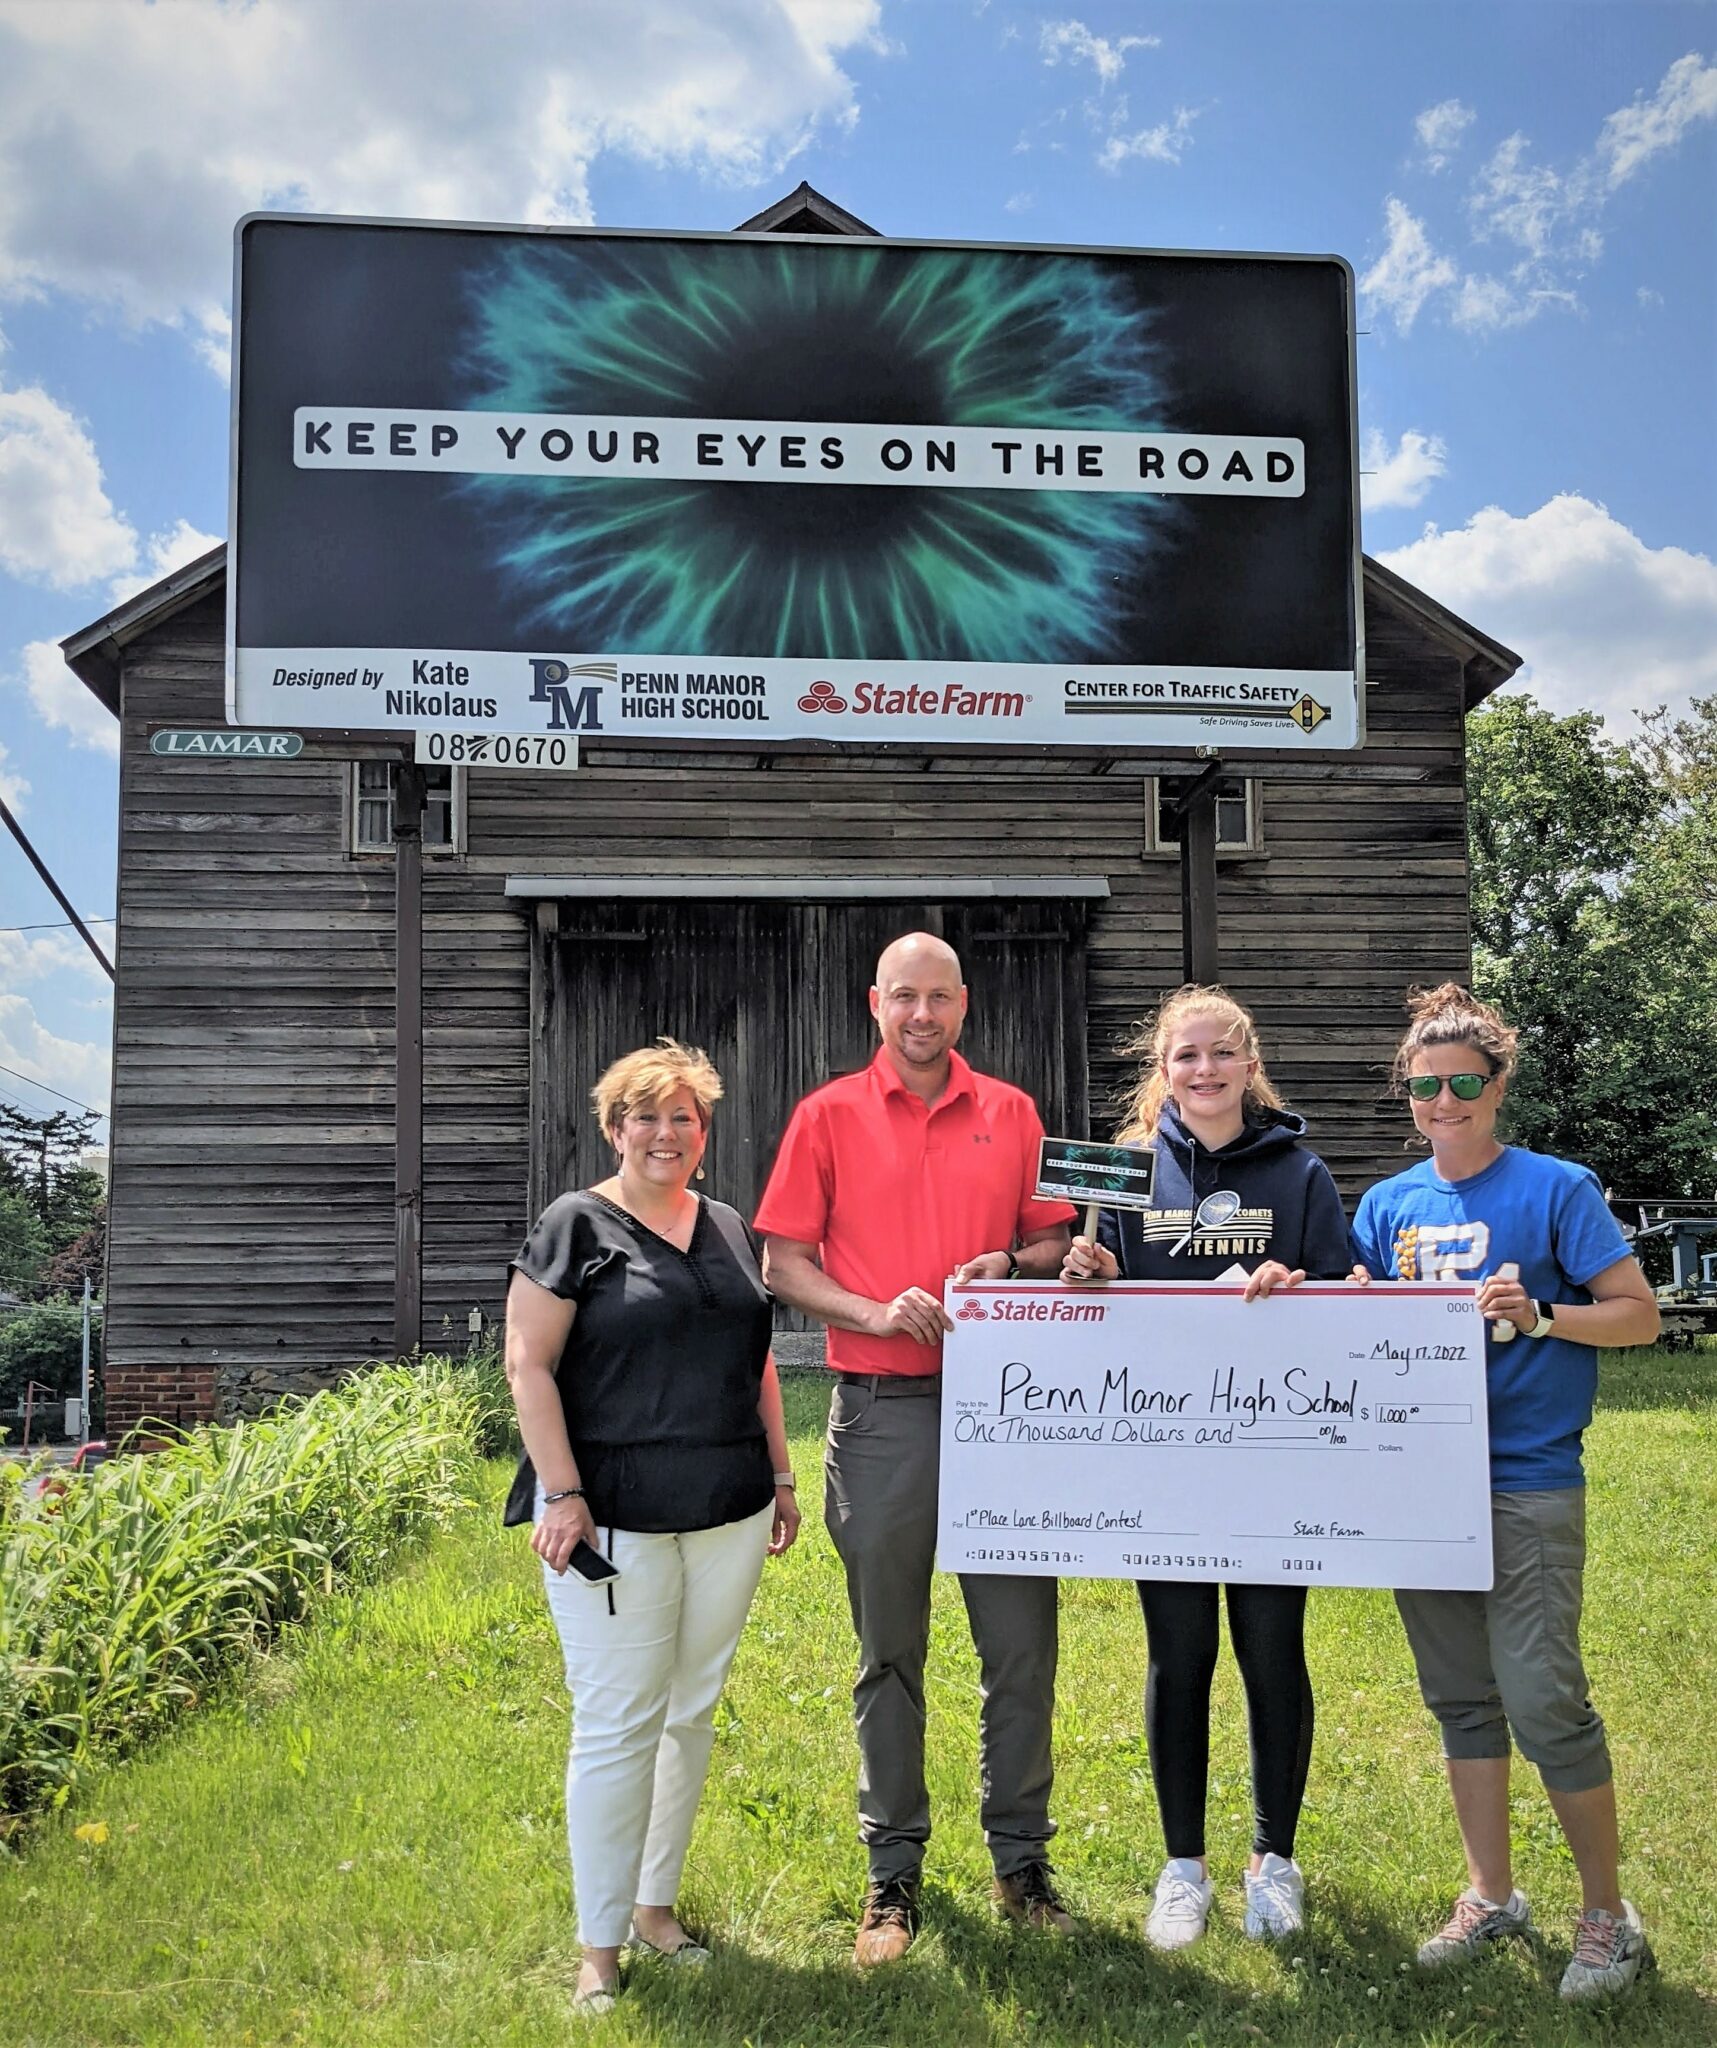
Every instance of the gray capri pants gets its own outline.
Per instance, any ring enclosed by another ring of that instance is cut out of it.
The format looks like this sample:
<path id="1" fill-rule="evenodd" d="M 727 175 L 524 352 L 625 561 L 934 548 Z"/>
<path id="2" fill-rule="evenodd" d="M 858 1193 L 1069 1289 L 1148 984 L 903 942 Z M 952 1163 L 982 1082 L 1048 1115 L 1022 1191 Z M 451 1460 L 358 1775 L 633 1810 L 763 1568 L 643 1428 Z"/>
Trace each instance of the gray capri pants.
<path id="1" fill-rule="evenodd" d="M 1491 1495 L 1495 1578 L 1491 1592 L 1398 1591 L 1397 1602 L 1416 1663 L 1422 1697 L 1441 1726 L 1444 1757 L 1453 1760 L 1500 1758 L 1510 1754 L 1510 1734 L 1551 1791 L 1578 1793 L 1606 1784 L 1613 1773 L 1602 1720 L 1591 1704 L 1579 1643 L 1585 1549 L 1585 1489 L 1581 1487 L 1535 1492 L 1501 1492 Z"/>

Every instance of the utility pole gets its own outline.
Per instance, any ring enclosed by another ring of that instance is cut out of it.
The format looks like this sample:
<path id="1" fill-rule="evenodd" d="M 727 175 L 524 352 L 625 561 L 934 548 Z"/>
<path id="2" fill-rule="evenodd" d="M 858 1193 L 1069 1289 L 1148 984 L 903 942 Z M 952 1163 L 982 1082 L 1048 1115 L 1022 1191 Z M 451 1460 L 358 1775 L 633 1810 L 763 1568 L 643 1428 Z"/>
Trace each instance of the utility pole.
<path id="1" fill-rule="evenodd" d="M 396 1129 L 395 1208 L 396 1231 L 394 1351 L 401 1359 L 415 1354 L 421 1341 L 423 1260 L 422 834 L 427 781 L 422 766 L 402 761 L 394 767 L 393 833 L 396 877 Z"/>

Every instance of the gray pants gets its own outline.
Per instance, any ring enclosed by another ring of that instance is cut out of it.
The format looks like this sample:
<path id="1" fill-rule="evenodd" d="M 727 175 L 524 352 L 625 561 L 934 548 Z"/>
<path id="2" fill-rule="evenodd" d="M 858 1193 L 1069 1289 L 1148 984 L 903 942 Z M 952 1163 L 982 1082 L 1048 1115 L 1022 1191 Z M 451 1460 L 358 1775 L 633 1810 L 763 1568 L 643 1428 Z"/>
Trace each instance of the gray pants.
<path id="1" fill-rule="evenodd" d="M 924 1769 L 926 1659 L 937 1523 L 940 1377 L 932 1382 L 837 1382 L 832 1403 L 825 1459 L 826 1523 L 844 1565 L 860 1660 L 853 1696 L 860 1761 L 858 1817 L 874 1880 L 917 1873 L 931 1829 Z M 1057 1650 L 1057 1582 L 1051 1578 L 971 1574 L 960 1580 L 981 1673 L 980 1756 L 981 1820 L 996 1872 L 1004 1876 L 1042 1859 L 1055 1827 L 1047 1812 L 1053 1776 L 1051 1738 Z"/>
<path id="2" fill-rule="evenodd" d="M 1612 1773 L 1603 1722 L 1590 1702 L 1579 1642 L 1585 1548 L 1585 1495 L 1583 1487 L 1536 1492 L 1501 1492 L 1491 1495 L 1494 1579 L 1491 1592 L 1401 1591 L 1395 1596 L 1416 1662 L 1422 1697 L 1441 1725 L 1444 1756 L 1453 1760 L 1506 1758 L 1510 1752 L 1510 1734 L 1551 1791 L 1579 1793 L 1607 1783 Z"/>

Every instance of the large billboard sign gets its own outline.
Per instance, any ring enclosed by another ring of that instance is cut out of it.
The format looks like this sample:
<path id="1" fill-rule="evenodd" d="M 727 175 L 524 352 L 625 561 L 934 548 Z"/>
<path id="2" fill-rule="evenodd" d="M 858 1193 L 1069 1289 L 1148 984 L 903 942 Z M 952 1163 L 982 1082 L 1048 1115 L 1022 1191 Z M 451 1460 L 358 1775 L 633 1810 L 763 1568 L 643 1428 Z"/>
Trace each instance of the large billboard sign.
<path id="1" fill-rule="evenodd" d="M 1329 749 L 1359 745 L 1362 735 L 1351 271 L 1337 258 L 1172 254 L 807 237 L 545 231 L 255 215 L 238 228 L 228 715 L 237 724 L 714 741 Z"/>

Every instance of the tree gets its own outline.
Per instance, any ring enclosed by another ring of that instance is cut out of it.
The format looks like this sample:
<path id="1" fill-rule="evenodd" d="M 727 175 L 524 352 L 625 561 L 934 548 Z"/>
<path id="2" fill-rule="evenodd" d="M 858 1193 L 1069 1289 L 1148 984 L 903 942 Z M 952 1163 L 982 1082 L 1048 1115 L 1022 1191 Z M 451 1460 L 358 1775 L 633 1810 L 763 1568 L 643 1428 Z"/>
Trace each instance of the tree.
<path id="1" fill-rule="evenodd" d="M 1469 825 L 1473 872 L 1474 981 L 1521 1031 L 1521 1069 L 1509 1093 L 1508 1130 L 1523 1143 L 1587 1162 L 1620 1195 L 1672 1195 L 1717 1189 L 1717 984 L 1711 926 L 1717 900 L 1701 877 L 1711 859 L 1711 809 L 1717 801 L 1717 721 L 1711 704 L 1682 722 L 1654 713 L 1633 747 L 1609 741 L 1592 713 L 1559 718 L 1527 696 L 1504 696 L 1469 719 Z"/>
<path id="2" fill-rule="evenodd" d="M 31 1206 L 22 1195 L 10 1189 L 0 1188 L 0 1288 L 22 1296 L 28 1296 L 38 1283 L 48 1252 L 46 1236 Z"/>
<path id="3" fill-rule="evenodd" d="M 91 1223 L 62 1249 L 50 1257 L 41 1276 L 41 1287 L 46 1294 L 80 1297 L 86 1276 L 98 1295 L 102 1292 L 105 1271 L 107 1210 L 103 1201 Z"/>
<path id="4" fill-rule="evenodd" d="M 88 1229 L 105 1201 L 105 1184 L 100 1175 L 80 1163 L 100 1119 L 94 1113 L 57 1111 L 40 1118 L 10 1103 L 0 1102 L 0 1192 L 15 1194 L 27 1203 L 42 1231 L 50 1257 L 72 1243 Z"/>
<path id="5" fill-rule="evenodd" d="M 19 1311 L 0 1322 L 0 1399 L 12 1404 L 24 1396 L 26 1382 L 33 1380 L 62 1393 L 77 1390 L 81 1376 L 82 1304 L 59 1300 Z M 100 1336 L 97 1325 L 91 1341 Z"/>

